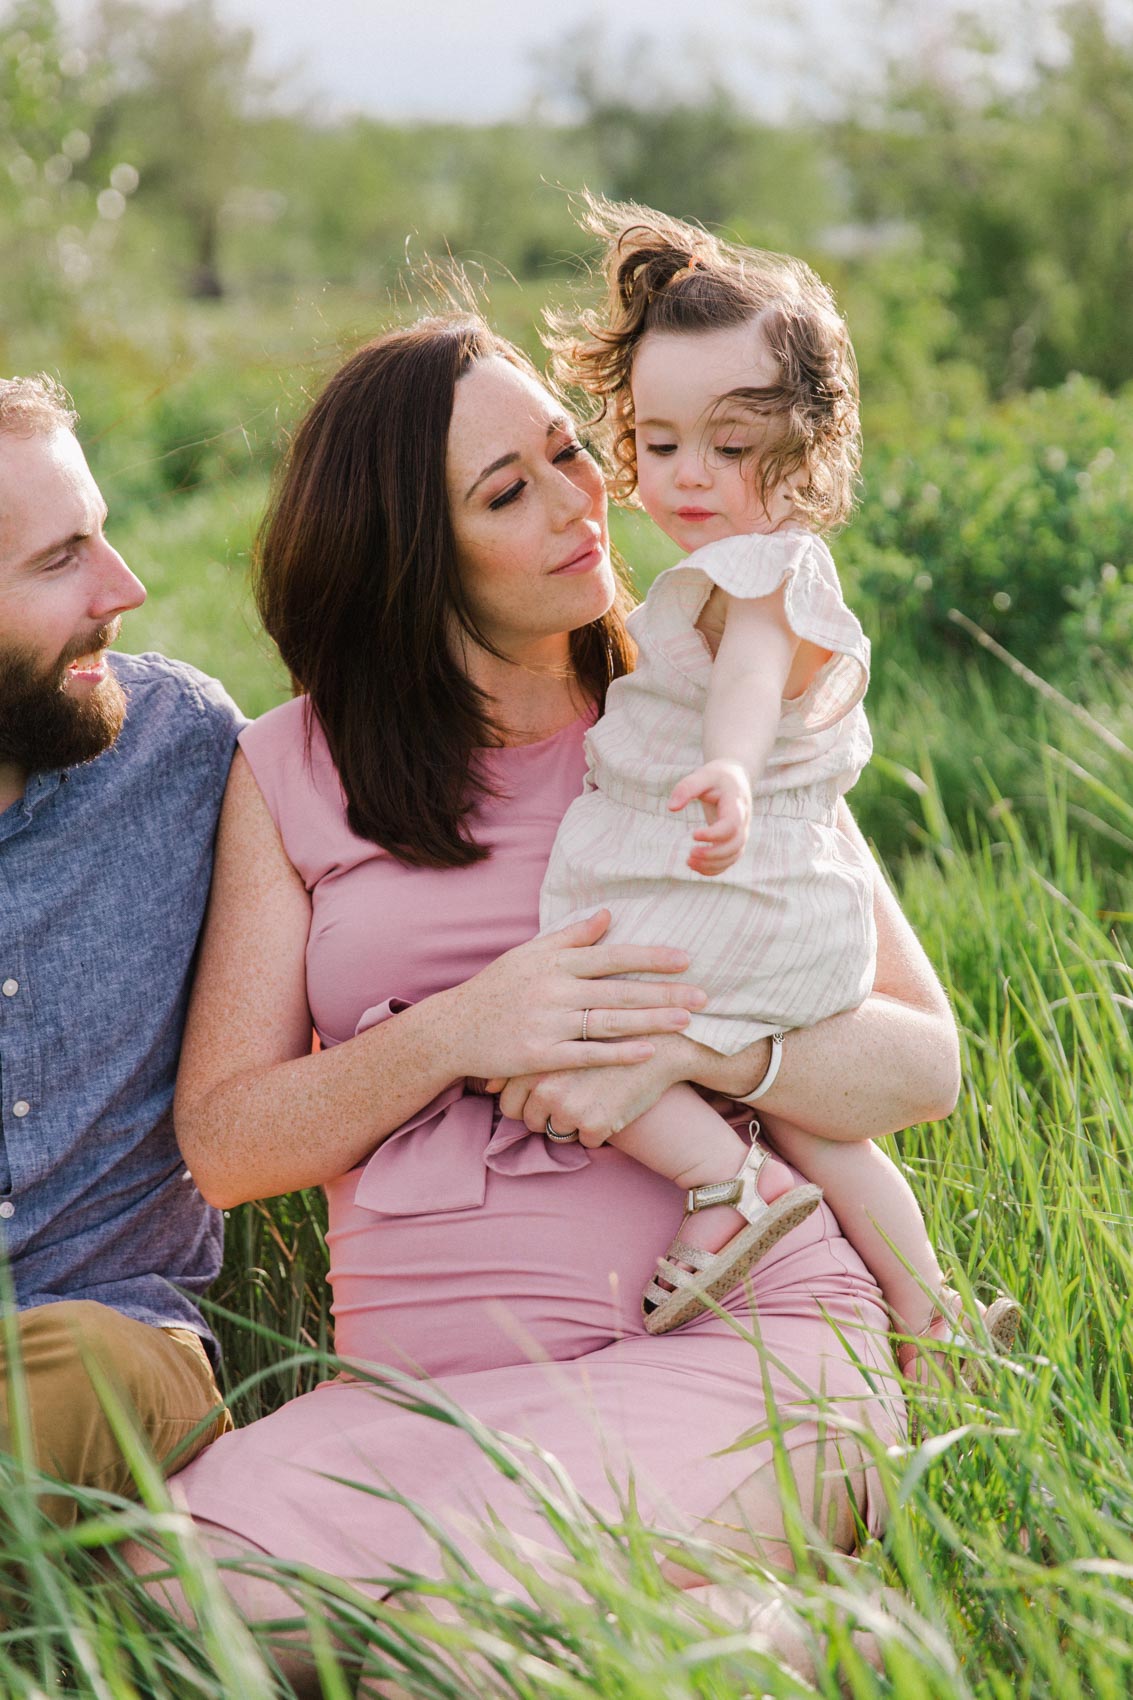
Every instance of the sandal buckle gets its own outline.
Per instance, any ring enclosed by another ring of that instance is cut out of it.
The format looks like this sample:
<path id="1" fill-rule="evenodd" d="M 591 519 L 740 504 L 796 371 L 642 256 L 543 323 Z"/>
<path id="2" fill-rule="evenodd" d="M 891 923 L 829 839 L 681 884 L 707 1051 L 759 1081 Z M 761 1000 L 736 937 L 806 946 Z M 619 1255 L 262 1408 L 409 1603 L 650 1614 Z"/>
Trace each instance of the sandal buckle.
<path id="1" fill-rule="evenodd" d="M 715 1183 L 704 1183 L 688 1190 L 686 1196 L 686 1212 L 692 1214 L 712 1206 L 738 1203 L 742 1193 L 742 1186 L 738 1177 Z"/>

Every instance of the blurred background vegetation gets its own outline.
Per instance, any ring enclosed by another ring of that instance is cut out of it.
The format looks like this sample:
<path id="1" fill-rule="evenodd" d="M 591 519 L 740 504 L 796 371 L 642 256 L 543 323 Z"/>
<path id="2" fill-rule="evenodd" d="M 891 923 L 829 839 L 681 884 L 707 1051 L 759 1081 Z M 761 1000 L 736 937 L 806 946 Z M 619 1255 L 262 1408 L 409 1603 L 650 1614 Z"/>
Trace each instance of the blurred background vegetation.
<path id="1" fill-rule="evenodd" d="M 277 701 L 283 683 L 244 627 L 228 631 L 267 477 L 288 426 L 342 352 L 421 300 L 413 269 L 450 254 L 482 278 L 489 315 L 536 354 L 542 306 L 587 289 L 587 253 L 568 195 L 582 186 L 697 218 L 742 240 L 800 253 L 833 283 L 851 324 L 861 365 L 867 448 L 861 512 L 839 548 L 884 662 L 911 647 L 918 657 L 972 655 L 972 640 L 947 618 L 954 606 L 1033 666 L 1054 669 L 1073 692 L 1104 695 L 1125 661 L 1133 618 L 1130 385 L 1133 375 L 1133 36 L 1100 0 L 1056 7 L 1057 48 L 1005 80 L 994 22 L 956 15 L 951 26 L 961 56 L 894 62 L 859 96 L 845 90 L 825 114 L 762 120 L 709 67 L 676 97 L 657 58 L 567 27 L 527 118 L 481 126 L 320 116 L 256 71 L 252 31 L 226 23 L 214 0 L 191 0 L 156 13 L 132 0 L 101 0 L 77 45 L 53 0 L 10 0 L 0 13 L 0 370 L 55 370 L 76 394 L 93 463 L 114 508 L 116 535 L 156 594 L 131 625 L 131 640 L 176 648 L 225 675 L 251 712 Z M 671 555 L 640 521 L 623 534 L 642 581 Z M 1022 4 L 1003 14 L 1025 45 L 1027 16 L 1050 23 L 1051 5 Z"/>

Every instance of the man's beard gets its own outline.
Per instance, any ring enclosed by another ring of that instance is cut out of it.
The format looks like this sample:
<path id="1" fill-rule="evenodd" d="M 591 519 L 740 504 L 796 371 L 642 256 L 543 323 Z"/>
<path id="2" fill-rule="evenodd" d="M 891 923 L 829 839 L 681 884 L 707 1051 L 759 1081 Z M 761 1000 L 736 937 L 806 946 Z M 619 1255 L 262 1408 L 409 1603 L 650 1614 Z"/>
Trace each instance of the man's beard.
<path id="1" fill-rule="evenodd" d="M 116 626 L 102 628 L 79 647 L 73 643 L 55 665 L 44 671 L 26 649 L 0 649 L 0 760 L 28 773 L 75 766 L 92 760 L 113 744 L 125 720 L 126 695 L 112 671 L 97 688 L 74 697 L 66 689 L 66 669 L 70 662 L 104 647 L 114 638 Z"/>

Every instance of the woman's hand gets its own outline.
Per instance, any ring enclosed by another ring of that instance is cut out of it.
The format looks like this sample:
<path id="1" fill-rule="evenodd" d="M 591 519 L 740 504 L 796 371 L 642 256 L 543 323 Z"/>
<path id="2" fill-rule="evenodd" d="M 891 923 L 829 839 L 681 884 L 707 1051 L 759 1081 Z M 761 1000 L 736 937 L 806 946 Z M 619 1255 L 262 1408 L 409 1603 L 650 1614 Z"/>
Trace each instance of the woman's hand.
<path id="1" fill-rule="evenodd" d="M 650 1036 L 679 1033 L 687 1024 L 690 1010 L 702 1008 L 706 994 L 689 985 L 645 982 L 611 977 L 651 972 L 677 975 L 689 966 L 687 954 L 667 947 L 599 944 L 611 921 L 605 908 L 584 920 L 511 949 L 468 981 L 440 995 L 452 1018 L 454 1072 L 492 1085 L 509 1077 L 592 1069 L 599 1063 L 604 1073 L 652 1058 L 655 1048 Z M 587 1010 L 586 1041 L 582 1041 L 583 1012 Z"/>
<path id="2" fill-rule="evenodd" d="M 500 1095 L 500 1109 L 506 1117 L 523 1122 L 531 1132 L 543 1132 L 549 1118 L 553 1127 L 565 1133 L 577 1129 L 582 1145 L 592 1148 L 600 1145 L 652 1107 L 669 1087 L 690 1075 L 690 1049 L 681 1035 L 658 1039 L 652 1057 L 631 1067 L 595 1067 L 508 1079 Z"/>

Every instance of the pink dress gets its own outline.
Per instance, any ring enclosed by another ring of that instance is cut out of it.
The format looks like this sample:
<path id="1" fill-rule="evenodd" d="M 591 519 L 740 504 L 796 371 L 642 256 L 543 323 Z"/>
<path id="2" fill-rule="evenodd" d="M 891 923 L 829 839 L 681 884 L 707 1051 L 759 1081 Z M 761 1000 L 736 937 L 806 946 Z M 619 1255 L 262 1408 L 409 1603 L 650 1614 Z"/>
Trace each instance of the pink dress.
<path id="1" fill-rule="evenodd" d="M 712 1314 L 660 1339 L 643 1332 L 638 1296 L 683 1213 L 678 1191 L 611 1147 L 556 1146 L 500 1115 L 495 1101 L 453 1085 L 380 1145 L 368 1161 L 328 1185 L 330 1269 L 338 1354 L 392 1371 L 378 1387 L 342 1376 L 215 1443 L 174 1480 L 193 1513 L 282 1558 L 306 1563 L 378 1590 L 399 1569 L 437 1576 L 441 1566 L 429 1519 L 454 1536 L 488 1581 L 515 1586 L 475 1533 L 489 1509 L 514 1537 L 553 1547 L 554 1536 L 523 1488 L 499 1471 L 471 1432 L 478 1423 L 503 1432 L 545 1482 L 560 1467 L 599 1515 L 615 1518 L 631 1487 L 644 1520 L 674 1531 L 692 1531 L 771 1456 L 766 1440 L 729 1452 L 738 1437 L 763 1430 L 771 1391 L 790 1448 L 815 1441 L 822 1421 L 831 1449 L 839 1421 L 868 1427 L 887 1444 L 899 1436 L 902 1407 L 891 1391 L 886 1314 L 875 1284 L 825 1208 L 790 1234 L 757 1266 L 750 1292 L 731 1295 L 728 1309 L 761 1347 Z M 483 758 L 502 795 L 485 803 L 475 827 L 491 858 L 464 870 L 409 869 L 349 830 L 338 778 L 317 728 L 307 762 L 302 699 L 268 713 L 241 740 L 289 856 L 312 896 L 307 966 L 310 1008 L 323 1044 L 331 1047 L 416 1001 L 462 981 L 537 931 L 540 884 L 559 821 L 584 780 L 584 720 L 535 745 L 486 752 Z M 860 1513 L 877 1530 L 884 1508 L 868 1487 Z M 413 1403 L 467 1413 L 462 1423 L 440 1421 Z"/>

